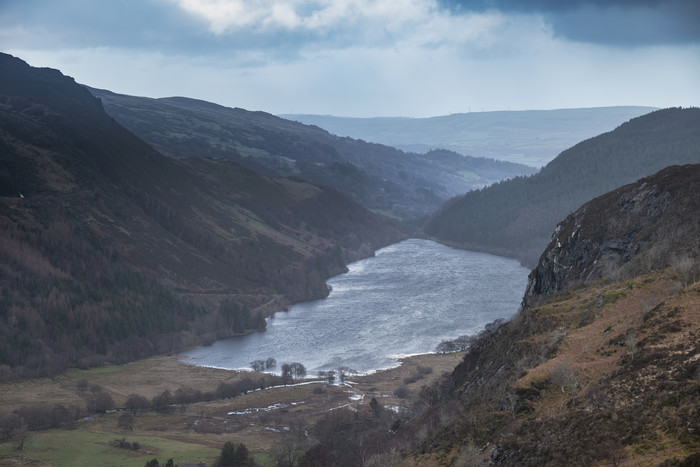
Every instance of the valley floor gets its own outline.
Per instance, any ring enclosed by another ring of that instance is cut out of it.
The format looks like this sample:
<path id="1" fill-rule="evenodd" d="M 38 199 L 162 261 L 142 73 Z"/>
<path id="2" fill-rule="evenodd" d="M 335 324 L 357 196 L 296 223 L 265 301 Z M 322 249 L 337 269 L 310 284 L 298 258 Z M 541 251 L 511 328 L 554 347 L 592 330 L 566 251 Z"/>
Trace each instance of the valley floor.
<path id="1" fill-rule="evenodd" d="M 397 388 L 405 385 L 411 393 L 446 371 L 451 371 L 463 357 L 463 353 L 418 355 L 404 359 L 399 367 L 363 376 L 353 376 L 343 385 L 331 385 L 317 381 L 256 391 L 238 397 L 179 405 L 164 413 L 148 410 L 136 414 L 132 431 L 119 428 L 119 417 L 127 411 L 120 410 L 80 421 L 66 428 L 27 432 L 23 448 L 18 451 L 16 440 L 0 444 L 0 465 L 71 466 L 90 465 L 141 466 L 156 457 L 162 465 L 171 457 L 175 463 L 202 462 L 212 465 L 225 442 L 244 443 L 260 465 L 275 465 L 273 454 L 283 448 L 285 441 L 329 412 L 342 407 L 356 408 L 369 404 L 373 397 L 383 406 L 398 411 L 408 404 L 408 398 L 401 399 L 393 395 Z M 124 365 L 81 370 L 72 370 L 55 377 L 7 384 L 0 386 L 0 414 L 7 414 L 20 407 L 42 404 L 84 407 L 93 387 L 99 386 L 112 397 L 117 407 L 124 407 L 129 394 L 139 394 L 150 400 L 167 390 L 174 394 L 178 389 L 185 388 L 214 393 L 220 383 L 231 383 L 246 377 L 254 378 L 262 376 L 258 373 L 233 371 L 193 366 L 181 362 L 177 356 L 160 356 Z M 422 375 L 417 381 L 405 384 L 405 379 L 416 374 L 418 367 L 432 368 L 432 372 Z M 134 450 L 113 446 L 119 440 L 138 444 L 139 450 Z"/>

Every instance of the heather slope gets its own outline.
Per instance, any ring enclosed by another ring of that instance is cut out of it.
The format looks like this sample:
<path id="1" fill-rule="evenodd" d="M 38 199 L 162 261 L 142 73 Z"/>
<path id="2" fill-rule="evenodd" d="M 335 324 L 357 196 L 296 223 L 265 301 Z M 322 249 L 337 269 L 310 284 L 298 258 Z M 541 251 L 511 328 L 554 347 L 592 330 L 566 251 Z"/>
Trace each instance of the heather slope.
<path id="1" fill-rule="evenodd" d="M 425 388 L 425 393 L 438 395 L 412 423 L 412 430 L 430 429 L 403 465 L 450 465 L 489 461 L 493 465 L 696 465 L 700 457 L 700 345 L 700 243 L 700 164 L 669 168 L 592 200 L 561 222 L 531 275 L 521 311 L 510 321 L 483 334 L 471 347 L 464 359 L 441 385 Z"/>

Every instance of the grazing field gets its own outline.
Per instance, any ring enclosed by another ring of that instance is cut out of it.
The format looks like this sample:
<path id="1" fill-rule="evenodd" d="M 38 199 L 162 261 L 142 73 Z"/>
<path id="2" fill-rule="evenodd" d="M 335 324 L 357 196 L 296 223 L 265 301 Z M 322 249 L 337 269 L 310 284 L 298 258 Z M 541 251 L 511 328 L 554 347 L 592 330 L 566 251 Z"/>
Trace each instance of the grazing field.
<path id="1" fill-rule="evenodd" d="M 274 455 L 286 438 L 293 436 L 294 431 L 304 430 L 329 411 L 343 407 L 358 408 L 375 398 L 382 405 L 397 411 L 409 405 L 413 393 L 445 371 L 451 371 L 462 358 L 461 354 L 435 354 L 406 357 L 400 366 L 368 375 L 348 377 L 344 383 L 330 385 L 322 381 L 307 380 L 293 385 L 267 388 L 231 398 L 221 399 L 214 396 L 220 383 L 231 383 L 244 378 L 259 379 L 263 374 L 252 372 L 239 372 L 194 366 L 181 362 L 177 356 L 160 356 L 120 366 L 109 366 L 85 370 L 71 370 L 55 377 L 5 384 L 0 389 L 0 417 L 21 407 L 62 405 L 84 407 L 93 392 L 98 388 L 112 396 L 116 410 L 68 424 L 63 428 L 26 432 L 21 451 L 16 439 L 0 444 L 0 465 L 67 466 L 107 465 L 140 467 L 155 457 L 162 464 L 173 458 L 174 464 L 201 462 L 212 465 L 225 442 L 244 443 L 260 465 L 274 465 Z M 212 394 L 211 401 L 177 404 L 164 411 L 144 410 L 135 414 L 131 428 L 119 424 L 120 417 L 131 412 L 123 409 L 129 394 L 139 394 L 150 400 L 167 390 L 174 393 L 183 387 Z M 400 387 L 405 388 L 401 398 L 394 395 Z"/>

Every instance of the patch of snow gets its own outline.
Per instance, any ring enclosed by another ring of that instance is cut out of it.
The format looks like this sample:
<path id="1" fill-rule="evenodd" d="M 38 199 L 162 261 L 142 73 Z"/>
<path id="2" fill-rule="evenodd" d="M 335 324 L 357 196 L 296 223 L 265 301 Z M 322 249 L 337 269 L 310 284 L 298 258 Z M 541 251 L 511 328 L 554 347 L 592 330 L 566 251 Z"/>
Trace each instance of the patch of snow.
<path id="1" fill-rule="evenodd" d="M 235 415 L 247 415 L 252 413 L 265 412 L 269 412 L 271 411 L 305 404 L 305 402 L 300 402 L 282 403 L 278 403 L 262 408 L 249 408 L 242 411 L 233 411 L 226 413 L 230 416 Z"/>

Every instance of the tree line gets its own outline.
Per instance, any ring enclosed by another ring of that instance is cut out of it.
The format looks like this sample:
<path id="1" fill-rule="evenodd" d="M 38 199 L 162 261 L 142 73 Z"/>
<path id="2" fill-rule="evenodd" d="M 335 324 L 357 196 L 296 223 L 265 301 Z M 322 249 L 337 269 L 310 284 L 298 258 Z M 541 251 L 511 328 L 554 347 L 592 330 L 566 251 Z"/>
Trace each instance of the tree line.
<path id="1" fill-rule="evenodd" d="M 528 266 L 534 266 L 550 239 L 557 224 L 581 205 L 593 198 L 674 164 L 699 163 L 700 157 L 697 148 L 700 143 L 700 108 L 660 110 L 631 120 L 612 131 L 582 142 L 563 152 L 535 175 L 510 179 L 450 200 L 424 226 L 425 232 L 442 240 L 474 249 L 515 257 Z"/>

